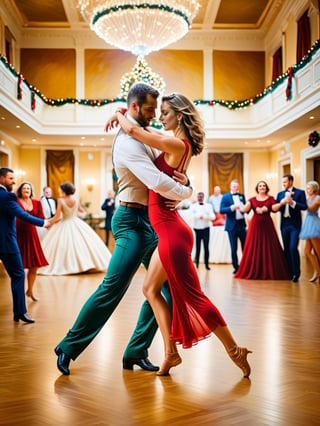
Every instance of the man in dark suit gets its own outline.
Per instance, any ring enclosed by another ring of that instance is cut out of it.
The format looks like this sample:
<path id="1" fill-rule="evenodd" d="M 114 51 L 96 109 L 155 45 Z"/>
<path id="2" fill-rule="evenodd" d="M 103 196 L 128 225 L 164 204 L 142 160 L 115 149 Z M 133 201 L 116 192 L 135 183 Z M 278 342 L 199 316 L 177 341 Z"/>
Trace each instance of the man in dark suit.
<path id="1" fill-rule="evenodd" d="M 5 168 L 0 168 L 0 258 L 11 279 L 11 284 L 13 303 L 14 321 L 17 322 L 20 320 L 26 323 L 32 323 L 35 321 L 28 317 L 26 313 L 25 295 L 24 290 L 25 274 L 19 249 L 16 237 L 16 227 L 15 216 L 19 217 L 20 219 L 38 226 L 44 226 L 45 222 L 44 220 L 28 214 L 18 204 L 16 195 L 11 192 L 15 181 L 13 169 Z"/>
<path id="2" fill-rule="evenodd" d="M 225 229 L 228 233 L 231 250 L 231 256 L 234 269 L 233 273 L 235 274 L 239 267 L 239 263 L 237 254 L 238 240 L 239 238 L 243 250 L 247 232 L 246 227 L 246 222 L 244 218 L 244 215 L 241 211 L 241 207 L 243 207 L 246 202 L 244 194 L 239 194 L 239 181 L 235 179 L 231 181 L 230 188 L 230 192 L 223 195 L 220 207 L 220 213 L 226 214 Z"/>
<path id="3" fill-rule="evenodd" d="M 276 199 L 276 203 L 273 207 L 273 211 L 281 211 L 281 224 L 280 226 L 284 249 L 285 256 L 288 264 L 290 276 L 293 282 L 298 282 L 300 275 L 300 256 L 298 250 L 299 238 L 302 222 L 301 211 L 307 209 L 307 205 L 305 192 L 303 190 L 293 187 L 294 177 L 290 174 L 285 174 L 282 179 L 282 184 L 285 190 L 278 192 Z"/>

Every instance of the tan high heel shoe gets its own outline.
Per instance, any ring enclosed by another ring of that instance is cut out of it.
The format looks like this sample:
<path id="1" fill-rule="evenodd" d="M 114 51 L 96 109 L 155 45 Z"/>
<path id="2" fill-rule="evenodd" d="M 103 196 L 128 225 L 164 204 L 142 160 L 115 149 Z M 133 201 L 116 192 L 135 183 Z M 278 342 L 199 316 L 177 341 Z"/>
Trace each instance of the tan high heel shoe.
<path id="1" fill-rule="evenodd" d="M 156 373 L 159 376 L 164 376 L 169 375 L 169 371 L 171 368 L 176 366 L 182 363 L 182 360 L 178 352 L 173 352 L 175 353 L 169 353 L 166 357 L 162 365 L 160 370 Z"/>
<path id="2" fill-rule="evenodd" d="M 245 378 L 249 378 L 251 371 L 250 365 L 249 364 L 247 360 L 247 355 L 253 352 L 245 348 L 237 346 L 234 346 L 231 350 L 227 351 L 230 357 L 233 361 L 242 371 Z"/>
<path id="3" fill-rule="evenodd" d="M 312 282 L 319 281 L 320 275 L 316 272 L 315 271 L 313 275 L 309 280 L 309 282 Z"/>

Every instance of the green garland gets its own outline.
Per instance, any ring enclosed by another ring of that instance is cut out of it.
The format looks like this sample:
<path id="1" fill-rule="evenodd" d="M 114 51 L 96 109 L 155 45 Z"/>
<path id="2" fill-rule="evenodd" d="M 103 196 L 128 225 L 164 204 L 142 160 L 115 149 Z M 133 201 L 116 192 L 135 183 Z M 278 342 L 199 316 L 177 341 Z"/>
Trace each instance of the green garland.
<path id="1" fill-rule="evenodd" d="M 234 100 L 204 100 L 200 99 L 194 100 L 194 105 L 207 105 L 209 106 L 220 105 L 231 110 L 236 110 L 245 108 L 258 102 L 273 91 L 288 78 L 294 76 L 296 72 L 306 66 L 312 59 L 315 54 L 320 48 L 320 40 L 317 40 L 305 56 L 301 60 L 299 63 L 292 66 L 283 74 L 276 79 L 271 85 L 266 87 L 263 91 L 252 98 L 240 101 Z M 38 89 L 28 83 L 22 74 L 17 72 L 15 68 L 10 64 L 5 56 L 1 54 L 0 56 L 0 60 L 13 75 L 17 77 L 18 82 L 17 96 L 19 100 L 22 97 L 21 86 L 22 81 L 27 86 L 32 93 L 32 97 L 39 96 L 45 104 L 56 107 L 65 105 L 66 104 L 76 104 L 93 107 L 98 107 L 117 102 L 125 102 L 126 99 L 119 97 L 112 99 L 79 99 L 71 98 L 53 99 L 45 97 Z M 290 81 L 290 85 L 287 86 L 286 91 L 287 100 L 291 99 L 291 79 Z M 35 98 L 31 101 L 33 106 L 35 109 Z"/>
<path id="2" fill-rule="evenodd" d="M 157 9 L 171 14 L 173 13 L 180 16 L 181 17 L 185 20 L 188 26 L 189 27 L 190 27 L 190 23 L 188 18 L 184 13 L 177 9 L 168 6 L 162 5 L 142 3 L 143 4 L 138 4 L 134 5 L 130 4 L 115 6 L 106 9 L 100 12 L 96 13 L 92 20 L 92 25 L 94 25 L 100 18 L 113 12 L 117 12 L 120 10 L 127 10 L 131 9 L 135 14 L 135 9 L 148 9 L 152 10 Z"/>

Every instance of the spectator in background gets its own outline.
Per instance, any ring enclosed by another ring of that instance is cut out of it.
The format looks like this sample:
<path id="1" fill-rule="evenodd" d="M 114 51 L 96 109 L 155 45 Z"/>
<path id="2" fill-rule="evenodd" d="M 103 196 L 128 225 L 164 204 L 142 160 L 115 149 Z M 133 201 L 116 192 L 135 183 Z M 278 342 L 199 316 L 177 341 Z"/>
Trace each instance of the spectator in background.
<path id="1" fill-rule="evenodd" d="M 197 202 L 193 204 L 191 208 L 193 217 L 193 228 L 195 232 L 196 242 L 196 250 L 195 259 L 196 267 L 199 268 L 199 261 L 201 245 L 201 242 L 203 242 L 204 250 L 204 256 L 205 266 L 207 270 L 210 270 L 209 263 L 209 249 L 210 231 L 210 227 L 215 218 L 215 215 L 212 208 L 211 204 L 207 203 L 204 203 L 204 192 L 198 192 L 197 197 Z"/>
<path id="2" fill-rule="evenodd" d="M 26 295 L 34 301 L 38 300 L 34 294 L 33 290 L 37 274 L 38 267 L 48 266 L 48 262 L 43 252 L 37 230 L 35 225 L 31 223 L 26 223 L 17 217 L 16 221 L 17 239 L 22 259 L 24 269 L 28 269 L 27 276 L 27 281 L 28 287 L 26 293 Z M 18 203 L 23 210 L 33 216 L 44 219 L 44 216 L 41 201 L 33 199 L 34 193 L 32 185 L 30 182 L 25 181 L 20 184 L 16 192 Z"/>
<path id="3" fill-rule="evenodd" d="M 305 219 L 302 225 L 302 227 L 299 238 L 305 240 L 305 254 L 312 264 L 314 271 L 314 275 L 308 280 L 311 282 L 316 282 L 320 283 L 320 226 L 319 209 L 320 205 L 319 184 L 315 181 L 309 181 L 306 186 L 307 200 L 308 207 Z"/>
<path id="4" fill-rule="evenodd" d="M 25 274 L 17 241 L 16 234 L 16 224 L 15 218 L 18 217 L 26 222 L 32 223 L 37 226 L 50 226 L 50 224 L 41 219 L 28 214 L 18 204 L 16 195 L 12 191 L 15 180 L 13 169 L 4 167 L 0 169 L 0 258 L 11 280 L 11 287 L 13 302 L 14 321 L 17 322 L 20 320 L 26 323 L 34 323 L 33 319 L 29 318 L 26 312 L 25 296 L 24 292 L 25 278 Z"/>
<path id="5" fill-rule="evenodd" d="M 222 197 L 221 189 L 220 186 L 215 186 L 213 190 L 213 194 L 208 198 L 208 204 L 209 202 L 212 206 L 214 213 L 218 213 L 220 212 L 220 208 Z"/>
<path id="6" fill-rule="evenodd" d="M 50 219 L 55 216 L 57 205 L 57 201 L 56 199 L 52 197 L 52 191 L 51 187 L 47 186 L 43 188 L 43 194 L 40 199 L 45 219 Z M 46 234 L 47 233 L 47 229 L 42 227 L 38 227 L 37 229 L 40 240 L 42 240 Z"/>
<path id="7" fill-rule="evenodd" d="M 101 207 L 101 211 L 102 210 L 106 211 L 105 227 L 106 233 L 106 246 L 110 245 L 109 244 L 109 235 L 112 230 L 111 225 L 112 217 L 114 213 L 115 209 L 115 193 L 113 190 L 109 190 L 107 196 L 107 197 Z"/>
<path id="8" fill-rule="evenodd" d="M 228 233 L 231 250 L 231 256 L 234 269 L 233 273 L 235 274 L 238 270 L 239 264 L 237 252 L 238 246 L 237 246 L 239 238 L 243 251 L 245 242 L 247 230 L 246 229 L 246 222 L 244 218 L 244 214 L 239 210 L 246 204 L 246 200 L 244 194 L 239 193 L 239 181 L 235 179 L 230 182 L 230 192 L 223 195 L 220 208 L 221 214 L 226 214 L 225 229 Z"/>
<path id="9" fill-rule="evenodd" d="M 41 202 L 44 215 L 46 219 L 50 219 L 51 218 L 55 215 L 57 207 L 57 201 L 56 199 L 52 197 L 52 188 L 47 186 L 43 188 L 43 194 L 41 197 Z"/>
<path id="10" fill-rule="evenodd" d="M 215 219 L 213 222 L 213 226 L 223 226 L 225 223 L 225 214 L 220 213 L 220 207 L 222 198 L 221 187 L 219 186 L 215 186 L 213 192 L 213 194 L 209 197 L 208 201 L 212 206 L 213 210 L 215 214 Z"/>
<path id="11" fill-rule="evenodd" d="M 276 200 L 277 204 L 273 205 L 273 211 L 280 211 L 281 215 L 281 224 L 280 226 L 284 249 L 285 254 L 289 268 L 290 278 L 293 282 L 298 282 L 300 275 L 300 256 L 298 248 L 299 240 L 299 236 L 302 224 L 302 218 L 301 211 L 307 209 L 307 205 L 305 193 L 304 191 L 293 186 L 294 177 L 290 174 L 285 174 L 282 179 L 282 183 L 284 190 L 278 193 Z"/>
<path id="12" fill-rule="evenodd" d="M 251 209 L 254 212 L 246 238 L 242 257 L 239 268 L 234 278 L 264 280 L 289 280 L 289 275 L 287 263 L 277 233 L 270 215 L 272 211 L 272 207 L 276 202 L 273 196 L 269 196 L 269 188 L 266 182 L 260 180 L 255 187 L 256 196 L 250 198 L 241 211 L 248 213 Z"/>

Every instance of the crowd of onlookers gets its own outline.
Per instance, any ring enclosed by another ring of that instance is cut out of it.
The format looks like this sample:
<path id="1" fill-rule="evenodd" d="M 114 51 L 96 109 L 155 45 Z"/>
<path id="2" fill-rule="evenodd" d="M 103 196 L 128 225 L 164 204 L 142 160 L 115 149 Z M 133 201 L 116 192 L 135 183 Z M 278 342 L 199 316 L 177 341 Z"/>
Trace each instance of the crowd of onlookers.
<path id="1" fill-rule="evenodd" d="M 316 181 L 308 181 L 305 191 L 293 186 L 294 179 L 291 174 L 285 174 L 282 179 L 283 190 L 278 193 L 276 198 L 269 194 L 270 188 L 264 180 L 258 182 L 255 188 L 256 194 L 247 200 L 244 194 L 239 192 L 239 182 L 236 178 L 230 182 L 230 192 L 222 194 L 220 186 L 215 186 L 213 193 L 205 203 L 203 192 L 197 192 L 197 201 L 191 204 L 182 203 L 179 208 L 190 208 L 192 213 L 196 247 L 194 262 L 199 267 L 200 248 L 202 243 L 204 248 L 204 260 L 206 269 L 210 270 L 209 261 L 209 242 L 211 226 L 223 226 L 228 235 L 235 278 L 265 280 L 284 280 L 289 279 L 296 283 L 299 279 L 301 272 L 300 265 L 299 240 L 305 240 L 304 252 L 311 263 L 314 273 L 309 282 L 320 282 L 320 218 L 318 213 L 320 204 L 319 185 Z M 271 215 L 277 212 L 281 213 L 280 223 L 281 243 Z M 238 245 L 239 241 L 242 249 L 241 262 L 238 258 Z M 246 220 L 246 214 L 251 212 L 250 221 Z M 306 211 L 303 219 L 302 211 Z"/>

